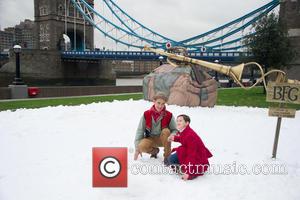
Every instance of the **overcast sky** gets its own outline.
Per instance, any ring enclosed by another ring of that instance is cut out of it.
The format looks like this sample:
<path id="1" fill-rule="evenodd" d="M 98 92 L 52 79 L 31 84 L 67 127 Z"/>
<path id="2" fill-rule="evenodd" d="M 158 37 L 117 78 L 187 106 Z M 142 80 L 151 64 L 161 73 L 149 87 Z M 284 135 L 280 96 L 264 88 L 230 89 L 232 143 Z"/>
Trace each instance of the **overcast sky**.
<path id="1" fill-rule="evenodd" d="M 147 0 L 115 0 L 115 2 L 129 14 L 140 22 L 158 32 L 168 37 L 178 40 L 182 40 L 187 38 L 210 30 L 239 17 L 271 1 L 272 0 L 200 0 Z M 6 27 L 15 25 L 26 18 L 33 19 L 34 14 L 33 9 L 33 0 L 0 0 L 0 23 L 1 29 Z M 102 7 L 102 0 L 94 0 L 97 7 Z"/>

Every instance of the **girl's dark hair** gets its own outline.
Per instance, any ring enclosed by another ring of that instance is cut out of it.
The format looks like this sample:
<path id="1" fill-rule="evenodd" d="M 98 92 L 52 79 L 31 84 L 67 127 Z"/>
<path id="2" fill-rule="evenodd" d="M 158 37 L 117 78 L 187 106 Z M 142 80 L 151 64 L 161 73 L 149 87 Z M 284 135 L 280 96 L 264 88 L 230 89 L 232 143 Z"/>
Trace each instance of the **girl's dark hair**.
<path id="1" fill-rule="evenodd" d="M 191 121 L 190 117 L 184 114 L 180 114 L 182 115 L 178 115 L 177 118 L 182 117 L 183 118 L 185 122 L 189 122 L 190 123 Z"/>

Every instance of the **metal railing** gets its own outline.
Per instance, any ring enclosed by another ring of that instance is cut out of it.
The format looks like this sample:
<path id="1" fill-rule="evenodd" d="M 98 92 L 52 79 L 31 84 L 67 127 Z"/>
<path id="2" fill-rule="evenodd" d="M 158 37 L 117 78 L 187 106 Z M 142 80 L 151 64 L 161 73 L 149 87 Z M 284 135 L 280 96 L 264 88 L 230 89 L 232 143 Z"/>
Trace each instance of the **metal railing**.
<path id="1" fill-rule="evenodd" d="M 103 59 L 124 60 L 158 60 L 159 56 L 152 52 L 136 51 L 63 51 L 60 56 L 64 59 Z M 195 52 L 191 53 L 188 53 L 188 56 L 194 58 L 206 60 L 210 60 L 215 61 L 215 60 L 222 61 L 235 61 L 239 59 L 241 57 L 248 57 L 252 55 L 251 53 L 243 52 Z"/>

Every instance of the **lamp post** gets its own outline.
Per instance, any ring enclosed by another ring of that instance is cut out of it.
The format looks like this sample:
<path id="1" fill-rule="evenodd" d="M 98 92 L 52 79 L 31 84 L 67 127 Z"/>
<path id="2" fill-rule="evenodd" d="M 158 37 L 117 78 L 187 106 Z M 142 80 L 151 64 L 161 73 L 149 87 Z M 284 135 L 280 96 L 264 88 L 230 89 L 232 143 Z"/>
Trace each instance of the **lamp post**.
<path id="1" fill-rule="evenodd" d="M 216 70 L 215 72 L 215 80 L 218 81 L 219 81 L 218 74 Z M 219 60 L 215 60 L 214 62 L 218 64 L 219 62 Z"/>
<path id="2" fill-rule="evenodd" d="M 163 56 L 159 56 L 159 58 L 158 58 L 160 62 L 160 67 L 163 63 L 163 58 L 164 60 Z"/>
<path id="3" fill-rule="evenodd" d="M 15 54 L 16 60 L 16 73 L 13 83 L 13 85 L 24 85 L 24 83 L 21 78 L 20 75 L 20 58 L 21 46 L 19 45 L 14 45 L 13 49 Z"/>
<path id="4" fill-rule="evenodd" d="M 18 99 L 27 98 L 28 96 L 28 86 L 24 84 L 24 83 L 21 78 L 20 73 L 20 58 L 21 46 L 19 45 L 15 45 L 13 48 L 14 54 L 15 52 L 16 62 L 16 68 L 15 77 L 13 82 L 9 87 L 11 91 L 11 98 L 14 99 Z"/>

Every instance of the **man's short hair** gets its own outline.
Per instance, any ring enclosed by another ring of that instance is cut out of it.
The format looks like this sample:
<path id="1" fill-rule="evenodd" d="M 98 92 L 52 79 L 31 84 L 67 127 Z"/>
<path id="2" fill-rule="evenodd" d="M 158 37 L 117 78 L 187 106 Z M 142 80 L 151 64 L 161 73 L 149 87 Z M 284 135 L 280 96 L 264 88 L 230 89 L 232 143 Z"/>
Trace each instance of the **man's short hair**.
<path id="1" fill-rule="evenodd" d="M 166 94 L 162 92 L 158 92 L 153 96 L 153 100 L 162 99 L 166 102 L 168 101 L 168 98 Z"/>

